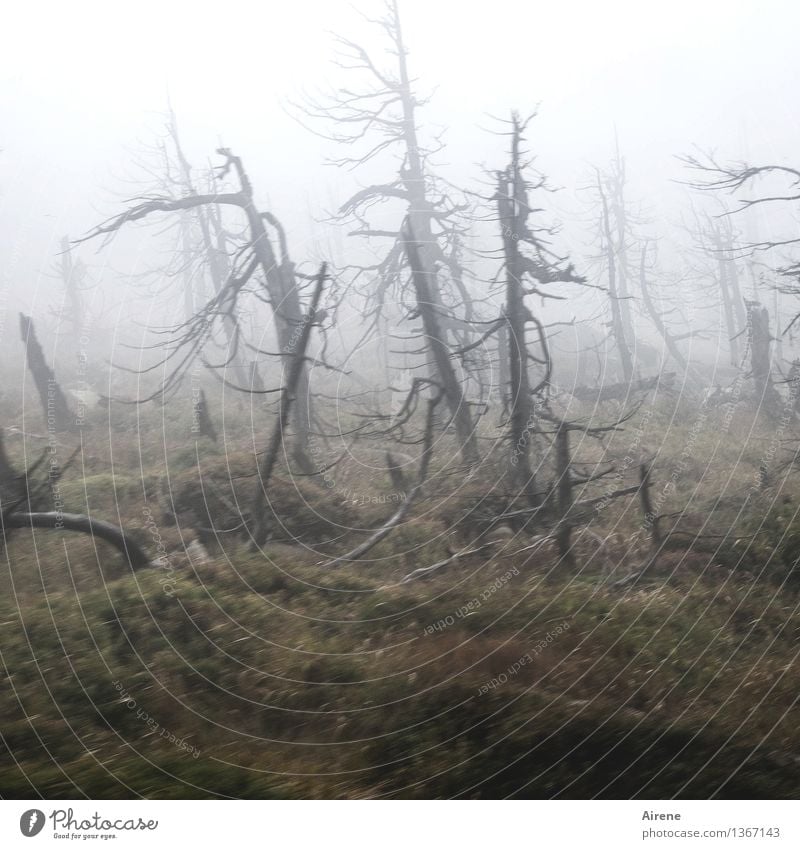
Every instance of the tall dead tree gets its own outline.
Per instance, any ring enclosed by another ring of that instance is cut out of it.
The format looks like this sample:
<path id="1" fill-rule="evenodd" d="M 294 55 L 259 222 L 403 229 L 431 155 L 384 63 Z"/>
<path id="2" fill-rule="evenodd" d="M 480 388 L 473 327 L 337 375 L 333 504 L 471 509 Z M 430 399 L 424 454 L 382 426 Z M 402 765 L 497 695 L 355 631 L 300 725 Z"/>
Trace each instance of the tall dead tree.
<path id="1" fill-rule="evenodd" d="M 464 233 L 458 217 L 467 207 L 452 200 L 448 188 L 432 174 L 427 160 L 442 147 L 440 143 L 428 148 L 419 141 L 418 108 L 426 102 L 416 94 L 408 65 L 408 57 L 397 0 L 387 0 L 383 17 L 374 22 L 388 38 L 388 50 L 393 67 L 387 71 L 365 48 L 345 38 L 337 38 L 342 55 L 337 64 L 349 72 L 361 73 L 367 81 L 361 89 L 343 85 L 333 97 L 310 100 L 296 107 L 304 117 L 328 123 L 334 128 L 328 133 L 316 132 L 323 137 L 356 150 L 355 154 L 334 160 L 335 165 L 352 169 L 365 165 L 386 152 L 397 152 L 402 165 L 386 182 L 372 184 L 358 191 L 340 206 L 335 219 L 352 223 L 351 235 L 390 244 L 375 264 L 346 267 L 353 284 L 361 290 L 367 302 L 366 314 L 373 328 L 384 318 L 390 295 L 402 303 L 409 293 L 414 304 L 404 317 L 408 319 L 422 318 L 423 330 L 435 314 L 439 332 L 434 338 L 426 334 L 422 340 L 433 382 L 445 386 L 445 399 L 457 426 L 464 461 L 475 462 L 474 440 L 468 437 L 474 428 L 465 426 L 466 417 L 472 414 L 452 388 L 449 374 L 438 371 L 444 361 L 438 348 L 451 346 L 451 336 L 464 346 L 472 330 L 473 306 L 460 257 L 460 236 Z M 396 226 L 375 225 L 370 222 L 372 209 L 389 203 L 399 206 Z M 415 255 L 425 281 L 426 302 L 417 301 L 419 276 L 410 270 L 409 240 L 418 246 Z M 413 240 L 405 239 L 404 220 L 413 234 Z"/>
<path id="2" fill-rule="evenodd" d="M 629 259 L 629 251 L 633 238 L 631 217 L 626 196 L 627 188 L 627 167 L 625 158 L 621 154 L 618 141 L 615 141 L 615 154 L 605 178 L 609 207 L 613 224 L 612 242 L 615 255 L 616 288 L 619 300 L 619 307 L 622 330 L 629 349 L 636 349 L 636 337 L 632 312 L 632 284 L 635 279 Z"/>
<path id="3" fill-rule="evenodd" d="M 631 382 L 634 373 L 630 334 L 631 328 L 627 327 L 623 311 L 623 303 L 628 297 L 623 278 L 618 275 L 618 255 L 619 249 L 613 228 L 611 211 L 604 182 L 599 172 L 597 172 L 596 187 L 601 206 L 601 223 L 602 243 L 606 261 L 609 301 L 611 316 L 611 330 L 620 359 L 624 381 Z"/>
<path id="4" fill-rule="evenodd" d="M 506 288 L 506 300 L 503 318 L 498 330 L 505 338 L 503 347 L 508 355 L 508 374 L 509 436 L 511 444 L 510 479 L 517 490 L 521 492 L 532 507 L 539 503 L 534 473 L 530 463 L 530 445 L 536 430 L 533 399 L 548 388 L 551 375 L 551 359 L 543 326 L 525 304 L 526 295 L 549 296 L 540 287 L 559 282 L 582 283 L 586 280 L 576 274 L 573 266 L 552 252 L 545 240 L 552 230 L 533 226 L 529 219 L 533 211 L 529 203 L 529 191 L 545 186 L 544 177 L 531 184 L 526 178 L 522 150 L 523 134 L 528 124 L 515 113 L 511 119 L 511 145 L 509 166 L 497 174 L 496 207 L 501 231 Z M 532 353 L 527 342 L 527 326 L 532 323 L 537 328 L 540 355 L 537 359 Z M 535 386 L 531 384 L 528 364 L 536 360 L 545 372 Z"/>

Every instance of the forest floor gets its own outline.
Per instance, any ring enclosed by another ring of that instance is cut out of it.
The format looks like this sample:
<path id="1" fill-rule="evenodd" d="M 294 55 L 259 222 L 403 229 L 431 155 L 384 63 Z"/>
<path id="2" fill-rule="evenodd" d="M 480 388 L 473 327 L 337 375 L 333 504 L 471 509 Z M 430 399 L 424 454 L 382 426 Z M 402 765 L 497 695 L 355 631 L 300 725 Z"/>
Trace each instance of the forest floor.
<path id="1" fill-rule="evenodd" d="M 154 555 L 168 554 L 160 566 L 130 573 L 116 551 L 87 537 L 18 530 L 8 542 L 0 583 L 0 648 L 2 655 L 0 791 L 1 797 L 316 798 L 415 797 L 797 798 L 800 794 L 800 726 L 797 722 L 800 530 L 794 473 L 782 474 L 770 445 L 791 435 L 735 409 L 681 410 L 673 403 L 648 407 L 603 443 L 575 444 L 575 456 L 588 464 L 643 452 L 654 458 L 654 486 L 666 529 L 675 529 L 657 562 L 640 580 L 620 588 L 613 583 L 642 565 L 647 542 L 636 498 L 615 500 L 584 530 L 575 530 L 575 565 L 562 564 L 552 546 L 521 531 L 410 583 L 402 577 L 472 545 L 482 519 L 473 495 L 493 488 L 490 466 L 467 483 L 440 467 L 407 521 L 359 563 L 325 568 L 324 559 L 364 537 L 356 531 L 325 536 L 325 527 L 373 527 L 397 509 L 388 475 L 368 469 L 337 473 L 338 502 L 321 486 L 279 474 L 271 486 L 277 525 L 302 543 L 276 539 L 254 554 L 234 530 L 199 554 L 180 517 L 196 497 L 213 501 L 205 486 L 216 470 L 233 482 L 223 501 L 237 500 L 254 485 L 250 417 L 233 418 L 219 447 L 186 438 L 182 413 L 131 408 L 95 425 L 99 437 L 85 438 L 83 455 L 59 484 L 65 511 L 88 512 L 133 530 Z M 593 493 L 631 482 L 637 468 L 631 465 L 625 481 L 599 482 Z M 23 446 L 8 438 L 10 452 L 21 463 Z M 178 520 L 165 520 L 165 491 Z"/>

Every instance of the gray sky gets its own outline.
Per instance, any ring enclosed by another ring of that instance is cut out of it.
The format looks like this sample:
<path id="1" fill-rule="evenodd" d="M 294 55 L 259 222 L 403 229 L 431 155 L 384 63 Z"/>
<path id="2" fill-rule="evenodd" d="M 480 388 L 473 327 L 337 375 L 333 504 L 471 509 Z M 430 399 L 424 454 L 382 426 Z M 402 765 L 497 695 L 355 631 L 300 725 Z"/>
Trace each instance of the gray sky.
<path id="1" fill-rule="evenodd" d="M 261 201 L 285 220 L 299 260 L 307 237 L 310 212 L 355 190 L 371 176 L 342 173 L 322 166 L 335 147 L 307 133 L 287 115 L 281 104 L 304 91 L 336 84 L 331 30 L 362 42 L 380 57 L 379 36 L 358 14 L 380 12 L 380 2 L 191 2 L 118 4 L 80 1 L 19 4 L 6 13 L 0 63 L 0 235 L 14 289 L 22 285 L 23 299 L 34 300 L 61 235 L 77 235 L 120 206 L 120 198 L 131 192 L 132 156 L 159 131 L 168 94 L 177 113 L 190 158 L 198 165 L 212 155 L 220 139 L 246 159 Z M 438 158 L 446 175 L 467 186 L 480 178 L 479 163 L 504 163 L 503 141 L 485 131 L 494 126 L 488 114 L 505 116 L 512 107 L 525 112 L 540 104 L 540 115 L 529 134 L 530 146 L 553 182 L 566 188 L 555 205 L 568 210 L 590 163 L 604 163 L 612 150 L 615 127 L 629 162 L 633 194 L 667 217 L 681 190 L 669 181 L 680 173 L 672 157 L 697 145 L 717 148 L 723 158 L 742 156 L 745 133 L 752 159 L 800 160 L 800 134 L 794 88 L 800 74 L 797 40 L 800 11 L 792 0 L 676 0 L 664 5 L 632 0 L 481 3 L 403 0 L 401 7 L 411 66 L 423 92 L 434 91 L 433 102 L 420 115 L 424 125 L 447 128 L 448 150 Z"/>

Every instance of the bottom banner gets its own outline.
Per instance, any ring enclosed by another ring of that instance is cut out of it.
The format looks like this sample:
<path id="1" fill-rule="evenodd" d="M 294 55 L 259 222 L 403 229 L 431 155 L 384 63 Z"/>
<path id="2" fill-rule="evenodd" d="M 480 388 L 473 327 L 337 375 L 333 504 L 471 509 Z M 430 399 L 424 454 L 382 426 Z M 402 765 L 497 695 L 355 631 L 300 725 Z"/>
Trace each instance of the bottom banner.
<path id="1" fill-rule="evenodd" d="M 0 847 L 32 846 L 43 842 L 76 843 L 89 841 L 123 847 L 173 847 L 180 844 L 197 847 L 293 845 L 348 849 L 379 846 L 383 849 L 407 849 L 411 845 L 565 847 L 691 846 L 734 845 L 800 847 L 800 806 L 797 802 L 737 801 L 634 802 L 630 801 L 91 801 L 81 800 L 53 802 L 31 801 L 0 801 Z"/>

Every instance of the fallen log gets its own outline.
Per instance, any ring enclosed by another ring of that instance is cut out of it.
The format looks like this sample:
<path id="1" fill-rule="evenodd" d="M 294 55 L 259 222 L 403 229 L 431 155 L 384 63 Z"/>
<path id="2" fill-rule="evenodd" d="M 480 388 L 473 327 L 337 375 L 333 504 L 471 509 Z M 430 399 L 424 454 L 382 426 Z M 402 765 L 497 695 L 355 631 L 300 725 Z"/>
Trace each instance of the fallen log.
<path id="1" fill-rule="evenodd" d="M 655 390 L 662 384 L 667 387 L 671 386 L 675 378 L 675 372 L 668 372 L 648 378 L 644 378 L 628 382 L 617 383 L 602 387 L 580 386 L 567 391 L 578 400 L 597 402 L 613 400 L 624 400 L 632 394 L 638 392 Z"/>
<path id="2" fill-rule="evenodd" d="M 150 560 L 140 545 L 120 528 L 108 522 L 83 515 L 52 511 L 50 512 L 12 512 L 1 517 L 3 528 L 27 528 L 60 529 L 87 534 L 107 541 L 121 552 L 134 570 L 150 565 Z"/>

